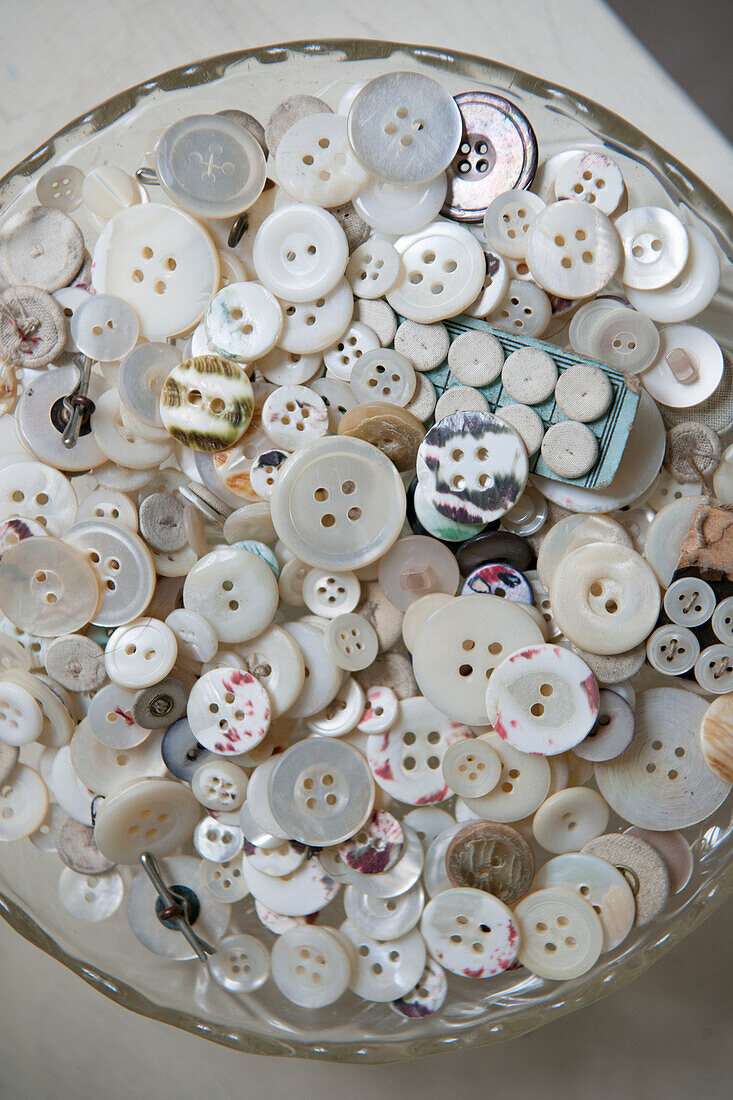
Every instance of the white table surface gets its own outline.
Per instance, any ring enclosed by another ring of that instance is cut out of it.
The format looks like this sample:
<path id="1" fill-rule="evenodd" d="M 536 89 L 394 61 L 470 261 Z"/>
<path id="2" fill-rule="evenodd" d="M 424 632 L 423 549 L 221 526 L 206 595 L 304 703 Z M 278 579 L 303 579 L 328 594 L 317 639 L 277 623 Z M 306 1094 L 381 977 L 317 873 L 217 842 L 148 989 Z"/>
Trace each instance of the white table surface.
<path id="1" fill-rule="evenodd" d="M 0 924 L 0 1097 L 4 1100 L 97 1100 L 143 1096 L 148 1100 L 168 1100 L 198 1096 L 264 1098 L 347 1096 L 352 1100 L 513 1095 L 564 1100 L 662 1095 L 668 1100 L 696 1095 L 712 1100 L 729 1095 L 729 1021 L 733 1012 L 729 909 L 717 912 L 706 925 L 637 982 L 596 1005 L 503 1046 L 390 1067 L 347 1067 L 244 1056 L 125 1012 Z M 9 168 L 65 122 L 109 96 L 166 69 L 218 52 L 300 38 L 329 37 L 390 38 L 475 52 L 574 88 L 631 120 L 687 163 L 727 201 L 733 204 L 733 148 L 606 7 L 593 0 L 198 0 L 1 0 L 0 11 L 0 173 Z"/>

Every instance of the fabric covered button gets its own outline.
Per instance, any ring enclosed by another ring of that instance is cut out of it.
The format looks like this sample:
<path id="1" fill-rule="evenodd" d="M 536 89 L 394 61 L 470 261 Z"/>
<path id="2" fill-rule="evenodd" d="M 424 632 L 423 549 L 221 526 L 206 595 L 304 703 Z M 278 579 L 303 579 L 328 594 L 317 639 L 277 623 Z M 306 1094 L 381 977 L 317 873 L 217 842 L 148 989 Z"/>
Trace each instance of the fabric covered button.
<path id="1" fill-rule="evenodd" d="M 684 267 L 689 253 L 689 239 L 684 225 L 673 213 L 661 207 L 637 206 L 627 211 L 618 218 L 616 224 L 624 248 L 624 263 L 621 275 L 622 282 L 631 288 L 651 290 L 670 284 Z"/>
<path id="2" fill-rule="evenodd" d="M 635 922 L 636 906 L 634 895 L 624 875 L 608 861 L 587 853 L 573 852 L 558 856 L 548 861 L 539 871 L 532 885 L 534 891 L 552 887 L 558 887 L 574 891 L 593 907 L 600 918 L 604 935 L 602 952 L 611 951 L 626 939 Z"/>
<path id="3" fill-rule="evenodd" d="M 658 583 L 652 571 L 643 558 L 630 548 L 618 545 L 591 544 L 576 549 L 565 556 L 556 570 L 550 585 L 550 597 L 556 621 L 565 635 L 582 648 L 604 655 L 619 654 L 634 647 L 646 638 L 656 622 L 661 602 Z"/>
<path id="4" fill-rule="evenodd" d="M 136 693 L 132 705 L 133 719 L 138 726 L 149 729 L 165 729 L 185 715 L 188 691 L 185 685 L 179 680 L 172 677 L 167 677 L 151 687 L 146 687 Z"/>
<path id="5" fill-rule="evenodd" d="M 333 928 L 301 926 L 287 930 L 275 941 L 272 954 L 272 978 L 281 993 L 292 1003 L 308 1009 L 322 1008 L 335 1002 L 346 992 L 352 977 L 352 963 L 351 944 L 347 949 L 340 934 Z"/>
<path id="6" fill-rule="evenodd" d="M 608 834 L 589 841 L 582 853 L 592 855 L 607 861 L 621 871 L 634 892 L 636 907 L 635 925 L 642 926 L 650 922 L 663 910 L 670 896 L 670 881 L 668 869 L 660 853 L 647 842 L 628 834 Z"/>
<path id="7" fill-rule="evenodd" d="M 574 479 L 581 477 L 593 468 L 598 458 L 598 442 L 595 435 L 586 425 L 573 420 L 566 420 L 553 424 L 543 437 L 541 447 L 542 458 L 546 466 L 560 478 Z"/>
<path id="8" fill-rule="evenodd" d="M 460 334 L 450 345 L 448 352 L 448 363 L 454 377 L 463 385 L 477 387 L 489 385 L 498 377 L 504 364 L 504 352 L 498 340 L 490 334 L 479 330 L 469 330 Z"/>
<path id="9" fill-rule="evenodd" d="M 520 936 L 519 961 L 537 976 L 554 980 L 564 980 L 581 976 L 595 964 L 603 948 L 604 936 L 603 926 L 591 905 L 568 889 L 553 886 L 535 891 L 521 900 L 515 910 Z"/>
<path id="10" fill-rule="evenodd" d="M 402 276 L 386 296 L 391 307 L 410 320 L 425 323 L 439 321 L 460 313 L 476 299 L 483 285 L 486 268 L 483 252 L 478 242 L 469 231 L 454 223 L 437 221 L 417 233 L 399 238 L 394 244 L 402 259 Z"/>
<path id="11" fill-rule="evenodd" d="M 77 634 L 68 634 L 55 639 L 48 644 L 45 650 L 45 664 L 49 675 L 68 690 L 78 692 L 95 692 L 101 688 L 106 677 L 102 649 L 93 639 Z"/>
<path id="12" fill-rule="evenodd" d="M 541 349 L 528 347 L 517 349 L 508 356 L 502 370 L 502 386 L 513 400 L 531 405 L 539 404 L 549 398 L 555 389 L 558 377 L 557 367 L 549 354 Z"/>
<path id="13" fill-rule="evenodd" d="M 454 386 L 443 392 L 436 402 L 435 411 L 436 423 L 447 417 L 457 413 L 467 412 L 490 413 L 490 407 L 488 401 L 480 391 L 470 387 Z"/>
<path id="14" fill-rule="evenodd" d="M 348 258 L 346 236 L 335 218 L 322 208 L 306 202 L 281 207 L 268 216 L 258 230 L 253 251 L 253 258 L 258 277 L 273 294 L 291 301 L 309 302 L 333 290 L 344 274 Z"/>
<path id="15" fill-rule="evenodd" d="M 70 283 L 82 264 L 85 248 L 81 231 L 75 222 L 60 209 L 46 206 L 33 206 L 6 219 L 0 234 L 0 273 L 7 284 L 35 288 L 52 293 Z"/>
<path id="16" fill-rule="evenodd" d="M 664 467 L 674 479 L 685 484 L 698 482 L 706 476 L 710 477 L 719 467 L 722 456 L 721 442 L 717 434 L 705 424 L 684 421 L 673 426 L 668 433 Z"/>
<path id="17" fill-rule="evenodd" d="M 535 410 L 527 405 L 519 403 L 503 405 L 497 409 L 497 417 L 516 431 L 522 441 L 529 457 L 533 456 L 540 449 L 545 433 L 543 421 Z M 508 514 L 503 517 L 504 522 L 508 519 Z"/>
<path id="18" fill-rule="evenodd" d="M 590 365 L 575 364 L 562 373 L 555 388 L 555 400 L 561 411 L 570 419 L 585 422 L 596 420 L 606 412 L 613 398 L 613 392 L 607 375 L 600 368 Z"/>
<path id="19" fill-rule="evenodd" d="M 0 353 L 6 363 L 33 368 L 43 367 L 61 354 L 67 341 L 67 326 L 63 309 L 54 298 L 37 288 L 17 286 L 4 289 L 0 295 Z"/>
<path id="20" fill-rule="evenodd" d="M 408 359 L 416 371 L 423 372 L 433 370 L 444 363 L 452 345 L 447 329 L 440 323 L 422 324 L 416 321 L 405 320 L 398 326 L 394 339 L 395 350 Z"/>
<path id="21" fill-rule="evenodd" d="M 494 976 L 509 968 L 515 961 L 519 947 L 519 932 L 513 914 L 503 902 L 484 891 L 467 888 L 452 888 L 441 893 L 428 902 L 421 921 L 421 931 L 431 954 L 450 972 L 472 978 L 486 978 Z"/>

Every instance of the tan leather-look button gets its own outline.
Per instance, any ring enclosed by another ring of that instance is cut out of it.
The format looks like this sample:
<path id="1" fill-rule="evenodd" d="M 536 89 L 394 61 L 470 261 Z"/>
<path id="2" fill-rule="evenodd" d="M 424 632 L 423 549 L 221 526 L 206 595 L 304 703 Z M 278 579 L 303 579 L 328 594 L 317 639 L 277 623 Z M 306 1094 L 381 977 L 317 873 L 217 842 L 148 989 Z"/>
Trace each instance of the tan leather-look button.
<path id="1" fill-rule="evenodd" d="M 446 868 L 451 884 L 456 887 L 469 887 L 486 891 L 510 906 L 526 895 L 533 880 L 535 864 L 532 848 L 517 830 L 506 825 L 481 820 L 467 825 L 454 835 L 448 847 L 446 858 Z"/>
<path id="2" fill-rule="evenodd" d="M 362 404 L 346 412 L 339 422 L 338 434 L 364 440 L 376 447 L 391 460 L 399 472 L 407 472 L 415 467 L 418 449 L 425 435 L 425 427 L 408 409 L 382 402 L 373 404 Z"/>
<path id="3" fill-rule="evenodd" d="M 53 292 L 67 285 L 77 273 L 82 264 L 85 250 L 83 236 L 75 221 L 60 210 L 43 206 L 35 206 L 16 214 L 5 222 L 0 235 L 0 274 L 9 285 L 37 287 L 48 292 Z"/>
<path id="4" fill-rule="evenodd" d="M 590 840 L 582 849 L 583 853 L 600 857 L 618 868 L 630 885 L 636 901 L 636 926 L 643 926 L 655 918 L 665 906 L 670 896 L 670 878 L 666 864 L 659 852 L 643 840 L 628 834 L 607 834 Z"/>

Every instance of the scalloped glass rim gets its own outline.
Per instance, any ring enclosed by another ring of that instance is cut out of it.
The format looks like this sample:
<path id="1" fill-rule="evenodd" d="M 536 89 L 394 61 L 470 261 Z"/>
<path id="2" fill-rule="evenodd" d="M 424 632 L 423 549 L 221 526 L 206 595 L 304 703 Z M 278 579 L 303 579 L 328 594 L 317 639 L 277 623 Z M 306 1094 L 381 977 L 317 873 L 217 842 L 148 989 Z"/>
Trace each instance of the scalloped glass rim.
<path id="1" fill-rule="evenodd" d="M 726 843 L 733 828 L 729 818 L 716 814 L 716 822 L 701 838 L 701 848 L 724 858 L 668 921 L 648 926 L 641 941 L 621 955 L 614 955 L 584 978 L 560 985 L 549 983 L 548 993 L 528 1006 L 513 996 L 496 996 L 497 1017 L 491 1022 L 439 1035 L 346 1042 L 326 1039 L 319 1043 L 250 1032 L 242 1028 L 218 1025 L 153 1001 L 134 988 L 67 952 L 13 899 L 0 891 L 0 915 L 13 929 L 107 997 L 135 1012 L 245 1052 L 317 1058 L 342 1062 L 386 1063 L 424 1056 L 444 1050 L 478 1046 L 516 1037 L 617 990 L 639 975 L 700 924 L 733 892 L 732 849 Z M 30 178 L 81 140 L 109 127 L 142 101 L 186 88 L 215 83 L 233 72 L 295 59 L 306 65 L 314 56 L 340 62 L 389 60 L 397 53 L 420 65 L 450 73 L 520 97 L 522 93 L 541 102 L 546 110 L 577 124 L 606 147 L 642 164 L 672 199 L 706 224 L 726 257 L 733 261 L 733 214 L 715 194 L 686 167 L 626 121 L 597 104 L 562 87 L 495 62 L 467 54 L 386 41 L 332 39 L 313 42 L 293 42 L 224 54 L 170 71 L 123 92 L 69 123 L 0 179 L 0 211 L 27 186 Z"/>

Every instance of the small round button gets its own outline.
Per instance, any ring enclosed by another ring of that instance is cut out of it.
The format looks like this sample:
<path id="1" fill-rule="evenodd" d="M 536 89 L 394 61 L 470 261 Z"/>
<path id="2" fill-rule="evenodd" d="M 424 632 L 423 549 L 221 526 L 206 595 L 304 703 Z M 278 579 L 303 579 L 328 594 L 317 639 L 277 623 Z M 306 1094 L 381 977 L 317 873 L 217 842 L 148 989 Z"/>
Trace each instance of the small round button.
<path id="1" fill-rule="evenodd" d="M 108 677 L 123 688 L 140 688 L 152 686 L 167 676 L 173 667 L 177 654 L 177 645 L 174 633 L 160 620 L 147 618 L 117 628 L 110 637 L 105 648 L 104 662 Z"/>
<path id="2" fill-rule="evenodd" d="M 36 195 L 41 206 L 56 208 L 67 214 L 79 207 L 82 201 L 82 187 L 85 177 L 83 171 L 75 166 L 62 164 L 49 169 L 40 176 L 36 183 Z"/>
<path id="3" fill-rule="evenodd" d="M 733 646 L 725 644 L 716 644 L 703 649 L 695 664 L 695 677 L 697 681 L 704 690 L 714 694 L 724 694 L 733 690 Z"/>
<path id="4" fill-rule="evenodd" d="M 82 628 L 93 618 L 100 599 L 98 582 L 91 566 L 78 550 L 56 539 L 37 536 L 15 544 L 6 550 L 0 562 L 0 602 L 7 617 L 15 626 L 29 633 L 45 637 L 52 637 Z"/>
<path id="5" fill-rule="evenodd" d="M 7 681 L 0 681 L 0 741 L 6 745 L 17 747 L 35 741 L 41 733 L 44 720 L 44 715 L 36 699 L 22 687 Z"/>
<path id="6" fill-rule="evenodd" d="M 349 943 L 348 949 L 340 933 L 334 929 L 326 927 L 299 926 L 286 931 L 275 941 L 272 953 L 272 977 L 280 992 L 292 1003 L 308 1009 L 322 1008 L 335 1002 L 346 992 L 352 977 L 352 956 Z"/>
<path id="7" fill-rule="evenodd" d="M 260 988 L 268 979 L 270 967 L 270 957 L 267 948 L 253 936 L 242 934 L 234 934 L 226 937 L 218 943 L 216 953 L 208 960 L 208 969 L 217 984 L 229 992 L 238 993 L 250 993 Z"/>
<path id="8" fill-rule="evenodd" d="M 451 342 L 448 352 L 448 364 L 454 377 L 464 386 L 478 387 L 490 385 L 501 373 L 505 358 L 503 348 L 497 339 L 489 333 L 478 330 L 468 330 L 461 333 Z"/>
<path id="9" fill-rule="evenodd" d="M 139 322 L 134 310 L 126 301 L 109 294 L 96 294 L 90 296 L 76 308 L 71 320 L 70 329 L 72 339 L 81 353 L 97 361 L 119 361 L 131 351 L 137 341 L 139 333 Z"/>
<path id="10" fill-rule="evenodd" d="M 351 372 L 350 383 L 360 404 L 382 401 L 400 407 L 406 406 L 412 397 L 416 386 L 415 372 L 410 362 L 398 352 L 391 349 L 375 349 L 367 352 L 358 359 Z"/>
<path id="11" fill-rule="evenodd" d="M 369 622 L 359 614 L 339 613 L 329 624 L 324 637 L 324 643 L 327 653 L 338 667 L 350 672 L 368 668 L 377 655 L 379 644 L 377 634 Z"/>
<path id="12" fill-rule="evenodd" d="M 396 940 L 379 941 L 359 931 L 350 921 L 346 920 L 339 929 L 355 947 L 355 961 L 350 987 L 356 995 L 370 1001 L 381 1003 L 393 1001 L 411 990 L 423 972 L 427 955 L 425 943 L 417 928 Z"/>
<path id="13" fill-rule="evenodd" d="M 210 759 L 199 764 L 192 776 L 191 783 L 192 792 L 199 802 L 209 810 L 224 812 L 239 809 L 245 798 L 247 786 L 247 774 L 230 760 Z"/>
<path id="14" fill-rule="evenodd" d="M 459 796 L 472 797 L 480 797 L 488 793 L 497 785 L 501 774 L 501 763 L 496 753 L 487 742 L 476 739 L 456 742 L 448 748 L 443 758 L 442 767 L 444 777 L 450 788 Z"/>
<path id="15" fill-rule="evenodd" d="M 689 628 L 694 628 L 706 622 L 716 610 L 716 599 L 714 591 L 706 581 L 692 577 L 681 577 L 670 585 L 665 594 L 663 604 L 667 616 L 677 625 Z M 712 628 L 715 632 L 715 621 Z"/>
<path id="16" fill-rule="evenodd" d="M 117 911 L 123 899 L 124 885 L 121 875 L 116 871 L 99 875 L 85 875 L 79 874 L 69 868 L 64 868 L 59 879 L 58 889 L 59 899 L 65 910 L 77 920 L 95 922 L 109 918 Z"/>
<path id="17" fill-rule="evenodd" d="M 468 808 L 485 820 L 504 824 L 522 820 L 535 812 L 546 798 L 550 787 L 551 773 L 547 759 L 542 756 L 523 753 L 509 745 L 496 732 L 481 736 L 487 740 L 501 760 L 502 770 L 499 782 L 493 790 L 479 798 L 465 800 Z"/>
<path id="18" fill-rule="evenodd" d="M 700 654 L 700 644 L 694 633 L 687 627 L 679 627 L 673 624 L 668 624 L 657 628 L 647 639 L 646 648 L 647 659 L 654 669 L 666 675 L 680 675 L 692 669 Z"/>
<path id="19" fill-rule="evenodd" d="M 489 245 L 504 256 L 516 259 L 525 258 L 527 234 L 532 223 L 546 204 L 537 194 L 520 189 L 506 191 L 496 196 L 488 205 L 483 222 L 483 231 Z"/>
<path id="20" fill-rule="evenodd" d="M 466 595 L 471 593 L 496 595 L 521 604 L 532 604 L 534 599 L 531 586 L 522 573 L 508 565 L 488 563 L 479 567 L 471 572 L 464 582 L 461 594 Z"/>
<path id="21" fill-rule="evenodd" d="M 632 288 L 650 290 L 670 284 L 684 267 L 689 253 L 689 239 L 684 225 L 673 213 L 661 207 L 645 206 L 635 206 L 617 218 L 616 225 L 623 245 L 624 260 L 621 278 L 625 285 Z"/>

